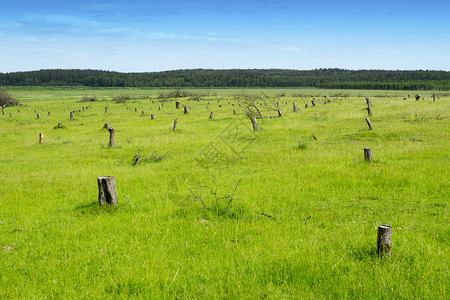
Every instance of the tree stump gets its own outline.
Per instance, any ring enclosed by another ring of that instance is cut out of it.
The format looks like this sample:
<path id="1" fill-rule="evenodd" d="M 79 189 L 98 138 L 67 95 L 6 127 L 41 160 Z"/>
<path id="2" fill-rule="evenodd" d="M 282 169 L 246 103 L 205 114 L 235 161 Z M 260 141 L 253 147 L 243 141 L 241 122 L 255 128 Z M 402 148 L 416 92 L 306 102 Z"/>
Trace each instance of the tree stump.
<path id="1" fill-rule="evenodd" d="M 372 116 L 372 110 L 370 102 L 369 101 L 367 109 L 369 117 L 370 116 Z"/>
<path id="2" fill-rule="evenodd" d="M 213 117 L 213 112 L 210 112 L 210 114 L 209 118 L 212 119 Z"/>
<path id="3" fill-rule="evenodd" d="M 184 106 L 184 114 L 189 114 L 189 110 L 188 106 Z"/>
<path id="4" fill-rule="evenodd" d="M 305 103 L 305 108 L 308 108 L 308 103 Z"/>
<path id="5" fill-rule="evenodd" d="M 104 176 L 98 178 L 98 184 L 99 194 L 98 198 L 100 206 L 101 205 L 114 205 L 114 206 L 118 204 L 118 199 L 116 190 L 115 177 L 113 176 Z"/>
<path id="6" fill-rule="evenodd" d="M 236 110 L 234 108 L 233 113 L 234 114 L 236 114 Z"/>
<path id="7" fill-rule="evenodd" d="M 377 242 L 377 255 L 380 256 L 385 257 L 389 257 L 391 256 L 392 232 L 392 227 L 388 225 L 383 225 L 378 227 Z"/>
<path id="8" fill-rule="evenodd" d="M 175 131 L 179 120 L 177 117 L 174 121 L 173 127 L 173 131 Z"/>
<path id="9" fill-rule="evenodd" d="M 180 107 L 180 101 L 176 101 L 175 103 L 176 105 L 176 109 L 179 109 Z"/>
<path id="10" fill-rule="evenodd" d="M 278 114 L 278 117 L 282 117 L 282 111 L 281 110 L 277 110 Z"/>
<path id="11" fill-rule="evenodd" d="M 433 102 L 437 101 L 436 100 L 436 94 L 433 94 L 432 98 L 433 96 Z"/>
<path id="12" fill-rule="evenodd" d="M 364 157 L 365 161 L 373 161 L 373 155 L 372 148 L 364 148 Z"/>
<path id="13" fill-rule="evenodd" d="M 155 118 L 155 114 L 151 114 L 151 119 L 154 120 Z"/>
<path id="14" fill-rule="evenodd" d="M 84 112 L 86 108 L 85 107 L 84 105 L 82 108 L 83 112 Z"/>
<path id="15" fill-rule="evenodd" d="M 40 114 L 38 112 L 37 116 L 37 119 L 40 119 Z"/>
<path id="16" fill-rule="evenodd" d="M 416 101 L 419 101 L 420 100 L 420 96 L 421 95 L 417 94 L 415 96 Z"/>
<path id="17" fill-rule="evenodd" d="M 366 121 L 368 125 L 369 129 L 369 130 L 373 130 L 373 128 L 371 122 L 367 116 Z"/>
<path id="18" fill-rule="evenodd" d="M 144 111 L 142 111 L 142 115 L 145 115 Z"/>
<path id="19" fill-rule="evenodd" d="M 139 109 L 135 108 L 135 112 L 139 111 L 137 110 Z"/>
<path id="20" fill-rule="evenodd" d="M 10 113 L 10 117 L 12 117 L 12 113 Z"/>
<path id="21" fill-rule="evenodd" d="M 311 101 L 312 105 L 312 106 L 316 106 L 316 102 L 314 97 Z"/>
<path id="22" fill-rule="evenodd" d="M 254 117 L 252 117 L 251 120 L 253 127 L 254 131 L 258 132 L 259 131 L 257 123 L 257 119 Z"/>
<path id="23" fill-rule="evenodd" d="M 104 128 L 109 130 L 111 127 L 109 122 L 108 122 L 104 124 Z"/>
<path id="24" fill-rule="evenodd" d="M 57 127 L 60 128 L 64 127 L 63 126 L 62 122 L 59 122 Z"/>
<path id="25" fill-rule="evenodd" d="M 115 147 L 115 129 L 111 127 L 108 129 L 110 133 L 110 142 L 109 144 L 111 148 Z"/>
<path id="26" fill-rule="evenodd" d="M 70 113 L 70 119 L 73 119 L 74 117 L 74 113 L 72 110 Z"/>
<path id="27" fill-rule="evenodd" d="M 296 114 L 297 110 L 297 103 L 294 102 L 293 105 L 293 112 L 295 112 Z"/>
<path id="28" fill-rule="evenodd" d="M 39 135 L 39 141 L 42 145 L 44 142 L 44 135 L 45 134 L 41 133 Z"/>
<path id="29" fill-rule="evenodd" d="M 50 110 L 48 113 L 48 116 L 52 115 L 51 114 Z"/>

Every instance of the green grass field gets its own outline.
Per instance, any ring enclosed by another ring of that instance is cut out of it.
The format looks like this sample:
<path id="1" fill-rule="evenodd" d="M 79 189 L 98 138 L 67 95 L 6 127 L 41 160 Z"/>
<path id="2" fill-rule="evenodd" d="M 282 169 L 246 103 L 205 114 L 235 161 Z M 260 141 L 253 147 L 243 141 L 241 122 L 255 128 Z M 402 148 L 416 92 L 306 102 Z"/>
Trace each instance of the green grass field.
<path id="1" fill-rule="evenodd" d="M 202 95 L 200 100 L 155 98 L 172 90 L 137 89 L 11 88 L 9 92 L 24 105 L 17 107 L 7 107 L 0 120 L 0 298 L 43 299 L 189 298 L 276 299 L 447 299 L 450 275 L 449 236 L 449 93 L 440 93 L 436 102 L 432 102 L 432 92 L 418 92 L 427 100 L 414 101 L 414 91 L 351 91 L 304 89 L 191 90 Z M 99 207 L 97 177 L 109 175 L 116 178 L 119 206 Z M 254 132 L 241 100 L 235 99 L 237 94 L 267 95 L 257 101 L 264 118 L 258 120 L 260 132 Z M 389 259 L 376 256 L 377 226 L 387 223 L 393 227 L 392 255 Z M 370 118 L 375 130 L 368 130 L 365 96 L 371 96 L 373 114 Z M 116 147 L 109 148 L 109 132 L 103 128 L 107 121 L 116 131 Z M 364 148 L 373 148 L 374 162 L 364 162 Z M 188 115 L 175 108 L 175 100 L 191 107 Z M 118 103 L 111 99 L 124 94 L 139 98 Z M 78 102 L 83 96 L 96 96 L 99 102 Z M 71 121 L 68 113 L 73 110 L 79 111 Z M 177 129 L 172 131 L 174 118 L 179 118 Z M 134 166 L 136 153 L 144 159 Z M 277 117 L 276 101 L 284 115 Z M 45 134 L 44 144 L 39 143 L 39 133 Z M 298 103 L 299 112 L 293 113 L 293 102 Z M 312 95 L 316 98 L 317 106 L 311 106 Z"/>

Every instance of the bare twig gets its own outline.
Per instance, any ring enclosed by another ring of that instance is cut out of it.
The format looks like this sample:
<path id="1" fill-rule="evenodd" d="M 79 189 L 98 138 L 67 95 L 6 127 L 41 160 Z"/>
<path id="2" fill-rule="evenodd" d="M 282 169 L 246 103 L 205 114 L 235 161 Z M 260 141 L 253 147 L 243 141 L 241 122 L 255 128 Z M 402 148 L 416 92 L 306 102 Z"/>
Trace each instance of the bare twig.
<path id="1" fill-rule="evenodd" d="M 326 144 L 328 140 L 334 133 L 334 129 L 325 141 Z"/>
<path id="2" fill-rule="evenodd" d="M 275 220 L 277 219 L 273 217 L 263 212 L 262 212 L 258 218 L 256 219 L 258 220 L 263 216 L 265 216 L 274 220 Z"/>
<path id="3" fill-rule="evenodd" d="M 230 197 L 229 201 L 228 202 L 227 211 L 226 209 L 227 213 L 229 213 L 229 209 L 234 195 L 241 180 L 240 178 L 236 185 L 234 190 Z"/>
<path id="4" fill-rule="evenodd" d="M 211 208 L 207 206 L 206 205 L 203 200 L 201 196 L 202 195 L 198 195 L 194 194 L 195 193 L 190 190 L 188 190 L 192 195 L 194 199 L 195 200 L 199 200 L 200 202 L 205 208 L 209 210 Z"/>

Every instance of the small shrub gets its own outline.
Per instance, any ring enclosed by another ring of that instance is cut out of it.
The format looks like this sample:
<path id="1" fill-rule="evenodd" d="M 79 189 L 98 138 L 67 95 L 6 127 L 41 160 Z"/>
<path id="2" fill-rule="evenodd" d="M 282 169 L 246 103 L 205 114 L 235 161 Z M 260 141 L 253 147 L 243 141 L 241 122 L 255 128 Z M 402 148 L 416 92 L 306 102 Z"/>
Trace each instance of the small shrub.
<path id="1" fill-rule="evenodd" d="M 300 150 L 304 150 L 308 148 L 309 146 L 309 142 L 305 140 L 300 137 L 298 140 L 298 149 Z"/>
<path id="2" fill-rule="evenodd" d="M 18 102 L 6 91 L 2 89 L 0 89 L 0 105 L 1 107 L 14 106 L 19 105 L 19 102 Z"/>
<path id="3" fill-rule="evenodd" d="M 94 96 L 95 97 L 93 97 L 86 96 L 82 98 L 79 102 L 95 102 L 99 100 Z"/>

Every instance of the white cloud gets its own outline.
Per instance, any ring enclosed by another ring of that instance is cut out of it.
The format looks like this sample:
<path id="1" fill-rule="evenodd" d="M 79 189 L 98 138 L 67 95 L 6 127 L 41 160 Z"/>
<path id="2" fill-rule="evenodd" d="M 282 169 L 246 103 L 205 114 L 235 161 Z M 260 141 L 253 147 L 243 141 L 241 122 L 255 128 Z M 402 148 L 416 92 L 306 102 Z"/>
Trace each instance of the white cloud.
<path id="1" fill-rule="evenodd" d="M 306 49 L 292 46 L 288 46 L 290 47 L 286 47 L 278 48 L 278 50 L 282 51 L 295 52 L 299 52 L 306 51 Z"/>

